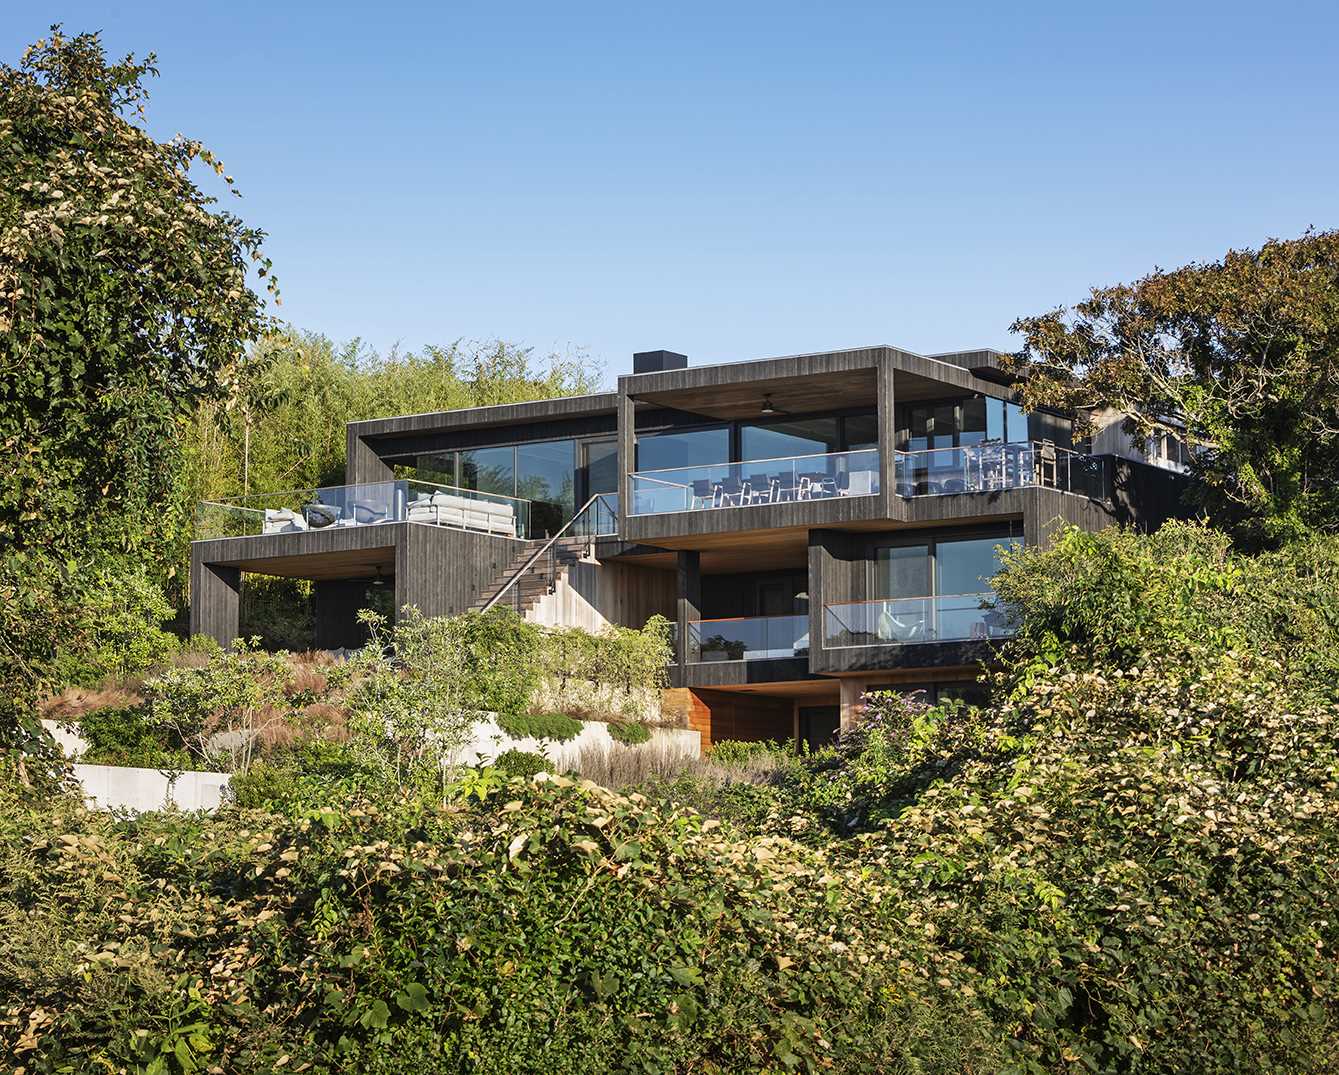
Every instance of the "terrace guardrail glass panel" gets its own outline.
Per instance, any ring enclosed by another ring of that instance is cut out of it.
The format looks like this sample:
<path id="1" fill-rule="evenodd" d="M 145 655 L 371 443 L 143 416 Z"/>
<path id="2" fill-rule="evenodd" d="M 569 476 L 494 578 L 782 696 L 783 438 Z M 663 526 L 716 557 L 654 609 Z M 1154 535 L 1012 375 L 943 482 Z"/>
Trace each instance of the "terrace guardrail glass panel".
<path id="1" fill-rule="evenodd" d="M 879 492 L 880 459 L 878 450 L 861 450 L 645 471 L 630 474 L 631 498 L 628 515 L 647 515 L 874 495 Z"/>
<path id="2" fill-rule="evenodd" d="M 692 663 L 787 658 L 807 655 L 809 648 L 809 615 L 775 615 L 765 616 L 694 621 L 688 625 L 689 636 L 688 659 Z"/>
<path id="3" fill-rule="evenodd" d="M 408 479 L 347 485 L 318 487 L 259 494 L 201 503 L 197 515 L 196 537 L 200 539 L 297 532 L 408 521 L 510 537 L 527 537 L 530 527 L 530 502 L 522 499 Z"/>
<path id="4" fill-rule="evenodd" d="M 984 640 L 1011 636 L 1015 630 L 1012 616 L 991 591 L 982 593 L 929 597 L 884 599 L 828 604 L 824 606 L 824 646 L 834 648 L 947 641 Z"/>
<path id="5" fill-rule="evenodd" d="M 1106 498 L 1109 484 L 1103 457 L 1083 454 L 1047 443 L 1026 442 L 1012 443 L 991 442 L 964 446 L 897 453 L 895 461 L 895 492 L 902 497 L 1000 491 L 1034 486 L 1051 488 L 1097 500 Z"/>

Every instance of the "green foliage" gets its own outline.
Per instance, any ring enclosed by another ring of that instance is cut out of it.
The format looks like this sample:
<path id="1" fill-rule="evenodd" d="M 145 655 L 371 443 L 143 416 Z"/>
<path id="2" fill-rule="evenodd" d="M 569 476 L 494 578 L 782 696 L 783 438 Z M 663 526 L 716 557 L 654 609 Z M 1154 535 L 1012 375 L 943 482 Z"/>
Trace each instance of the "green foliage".
<path id="1" fill-rule="evenodd" d="M 1339 531 L 1339 502 L 1332 493 L 1339 478 L 1339 231 L 1266 242 L 1259 250 L 1229 251 L 1220 261 L 1155 272 L 1131 284 L 1097 288 L 1071 312 L 1063 309 L 1017 321 L 1011 328 L 1025 337 L 1015 365 L 1025 376 L 1026 402 L 1084 408 L 1107 407 L 1133 415 L 1132 432 L 1142 441 L 1167 414 L 1184 418 L 1191 441 L 1203 448 L 1194 465 L 1201 480 L 1194 489 L 1219 523 L 1232 527 L 1239 541 L 1249 546 L 1276 545 L 1312 530 Z"/>
<path id="2" fill-rule="evenodd" d="M 147 724 L 160 730 L 202 765 L 219 764 L 210 743 L 214 734 L 229 731 L 239 736 L 232 767 L 244 770 L 249 763 L 257 740 L 270 722 L 281 719 L 275 710 L 281 703 L 288 670 L 284 656 L 258 651 L 242 640 L 230 650 L 219 652 L 202 665 L 171 667 L 145 683 Z"/>
<path id="3" fill-rule="evenodd" d="M 484 613 L 469 613 L 451 620 L 452 629 L 458 633 L 469 671 L 462 684 L 465 706 L 474 710 L 513 715 L 525 712 L 537 688 L 540 676 L 539 653 L 541 638 L 539 629 L 511 610 L 499 607 Z"/>
<path id="4" fill-rule="evenodd" d="M 360 793 L 372 792 L 385 784 L 384 767 L 368 759 L 364 751 L 355 746 L 314 739 L 299 743 L 255 761 L 247 770 L 232 775 L 229 786 L 232 799 L 240 809 L 277 810 L 294 816 L 318 810 L 326 804 Z"/>
<path id="5" fill-rule="evenodd" d="M 884 911 L 890 903 L 875 878 L 833 876 L 821 857 L 796 845 L 764 839 L 735 839 L 701 818 L 553 777 L 533 783 L 491 781 L 445 808 L 417 799 L 339 800 L 289 816 L 237 810 L 211 820 L 164 814 L 122 823 L 59 800 L 37 808 L 0 800 L 0 1059 L 33 1073 L 87 1067 L 94 1053 L 115 1068 L 145 1065 L 151 1055 L 186 1056 L 201 1069 L 528 1072 L 998 1070 L 1000 1051 L 918 932 Z"/>
<path id="6" fill-rule="evenodd" d="M 669 621 L 659 615 L 651 617 L 641 630 L 608 625 L 596 635 L 576 627 L 545 630 L 540 638 L 539 664 L 543 680 L 543 697 L 547 704 L 562 707 L 592 718 L 625 718 L 637 720 L 647 716 L 648 704 L 668 682 L 668 667 L 673 659 Z"/>
<path id="7" fill-rule="evenodd" d="M 177 637 L 162 628 L 175 616 L 161 589 L 141 567 L 113 563 L 100 569 L 81 595 L 77 629 L 60 643 L 52 669 L 56 683 L 90 686 L 108 677 L 127 678 L 167 661 L 181 646 Z"/>
<path id="8" fill-rule="evenodd" d="M 636 745 L 650 741 L 650 731 L 644 724 L 636 723 L 609 722 L 607 726 L 610 736 L 617 742 L 627 745 Z"/>
<path id="9" fill-rule="evenodd" d="M 193 768 L 190 754 L 154 720 L 143 705 L 125 708 L 106 708 L 87 713 L 79 719 L 78 732 L 88 746 L 79 760 L 94 764 L 185 770 Z"/>
<path id="10" fill-rule="evenodd" d="M 540 772 L 550 771 L 553 765 L 541 754 L 512 749 L 502 752 L 494 762 L 496 769 L 508 777 L 530 778 Z"/>
<path id="11" fill-rule="evenodd" d="M 102 600 L 102 556 L 129 554 L 153 583 L 166 581 L 166 551 L 182 538 L 189 520 L 175 508 L 182 425 L 202 399 L 224 397 L 245 345 L 267 325 L 263 300 L 248 286 L 248 266 L 254 261 L 269 269 L 260 252 L 262 235 L 214 204 L 190 177 L 197 161 L 222 173 L 222 166 L 200 142 L 185 138 L 156 143 L 144 129 L 145 80 L 156 73 L 152 58 L 108 63 L 96 35 L 66 36 L 56 30 L 27 50 L 17 67 L 0 66 L 0 370 L 0 452 L 7 463 L 0 485 L 0 597 L 24 591 L 4 623 L 7 645 L 0 647 L 0 749 L 44 750 L 31 707 L 51 681 L 58 649 L 64 670 L 82 678 L 109 657 L 116 637 L 131 644 L 130 663 L 145 659 L 163 640 L 110 609 L 117 622 L 87 631 L 90 603 Z M 130 586 L 144 612 L 153 601 L 147 582 Z M 40 764 L 35 759 L 9 763 L 24 771 Z M 91 657 L 77 650 L 88 632 Z"/>
<path id="12" fill-rule="evenodd" d="M 710 758 L 714 763 L 731 768 L 744 768 L 754 759 L 776 755 L 788 756 L 791 752 L 790 747 L 783 743 L 776 741 L 721 740 L 713 743 L 710 749 Z"/>
<path id="13" fill-rule="evenodd" d="M 476 716 L 474 708 L 480 688 L 470 680 L 475 655 L 460 624 L 468 617 L 425 619 L 413 609 L 407 609 L 393 628 L 380 615 L 364 610 L 359 617 L 371 631 L 371 641 L 347 666 L 353 679 L 348 698 L 350 731 L 371 757 L 382 759 L 401 785 L 434 776 L 444 777 L 452 753 L 464 744 Z"/>
<path id="14" fill-rule="evenodd" d="M 499 714 L 497 721 L 500 728 L 510 737 L 516 739 L 532 738 L 560 743 L 575 739 L 581 732 L 584 726 L 581 720 L 559 713 L 522 713 L 518 714 Z"/>
<path id="15" fill-rule="evenodd" d="M 272 651 L 284 650 L 298 652 L 314 648 L 314 630 L 313 583 L 307 580 L 252 574 L 243 575 L 240 595 L 239 630 L 241 637 L 258 639 L 260 647 Z"/>

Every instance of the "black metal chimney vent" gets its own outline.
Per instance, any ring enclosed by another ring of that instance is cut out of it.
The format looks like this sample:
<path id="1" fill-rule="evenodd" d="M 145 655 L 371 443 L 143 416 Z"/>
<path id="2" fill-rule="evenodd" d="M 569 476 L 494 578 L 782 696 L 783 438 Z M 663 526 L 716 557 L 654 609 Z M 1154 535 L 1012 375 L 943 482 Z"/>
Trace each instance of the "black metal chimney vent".
<path id="1" fill-rule="evenodd" d="M 633 373 L 638 374 L 659 372 L 686 368 L 688 363 L 687 355 L 665 350 L 652 351 L 633 353 Z"/>

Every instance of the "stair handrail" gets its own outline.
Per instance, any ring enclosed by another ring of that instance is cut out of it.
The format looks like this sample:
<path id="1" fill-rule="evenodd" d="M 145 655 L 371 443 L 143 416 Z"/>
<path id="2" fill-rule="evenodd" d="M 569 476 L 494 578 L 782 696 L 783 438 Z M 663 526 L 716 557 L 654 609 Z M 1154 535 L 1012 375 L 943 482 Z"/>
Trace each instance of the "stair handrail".
<path id="1" fill-rule="evenodd" d="M 593 505 L 604 499 L 609 494 L 593 494 L 579 511 L 550 538 L 546 543 L 527 559 L 525 563 L 511 575 L 503 585 L 480 609 L 481 613 L 490 611 L 506 594 L 554 545 Z M 611 508 L 611 512 L 616 522 L 618 514 Z"/>

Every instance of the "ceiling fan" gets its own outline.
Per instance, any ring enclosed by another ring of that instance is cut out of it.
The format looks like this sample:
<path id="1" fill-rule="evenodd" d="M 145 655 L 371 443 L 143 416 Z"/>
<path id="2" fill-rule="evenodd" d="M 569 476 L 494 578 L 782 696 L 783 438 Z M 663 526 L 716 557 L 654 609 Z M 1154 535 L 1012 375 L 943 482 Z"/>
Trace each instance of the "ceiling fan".
<path id="1" fill-rule="evenodd" d="M 772 401 L 771 397 L 771 393 L 764 393 L 760 410 L 761 415 L 772 417 L 788 417 L 789 413 L 775 406 Z"/>

